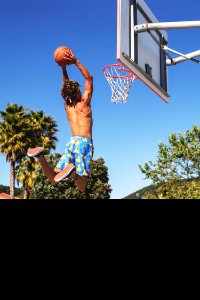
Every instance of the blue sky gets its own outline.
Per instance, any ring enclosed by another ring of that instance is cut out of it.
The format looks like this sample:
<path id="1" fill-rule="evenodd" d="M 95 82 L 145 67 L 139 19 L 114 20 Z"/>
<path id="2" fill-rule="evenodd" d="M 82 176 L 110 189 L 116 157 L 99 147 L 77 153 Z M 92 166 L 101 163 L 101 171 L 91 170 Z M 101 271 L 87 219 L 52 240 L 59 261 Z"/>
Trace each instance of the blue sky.
<path id="1" fill-rule="evenodd" d="M 60 69 L 53 60 L 53 52 L 59 45 L 66 45 L 72 48 L 77 57 L 88 69 L 94 77 L 94 92 L 92 100 L 93 116 L 94 120 L 93 135 L 95 147 L 94 158 L 103 157 L 108 168 L 110 183 L 113 190 L 111 199 L 119 199 L 151 183 L 145 180 L 143 175 L 138 168 L 138 164 L 143 164 L 149 160 L 156 161 L 159 141 L 167 143 L 169 135 L 174 132 L 180 132 L 184 133 L 187 129 L 191 129 L 193 124 L 200 124 L 199 78 L 200 72 L 200 66 L 192 62 L 187 62 L 168 68 L 168 82 L 170 98 L 170 103 L 166 104 L 140 81 L 136 81 L 131 88 L 128 104 L 111 104 L 111 90 L 102 72 L 103 68 L 109 64 L 116 63 L 116 0 L 105 0 L 97 1 L 91 0 L 77 1 L 61 0 L 57 2 L 48 0 L 0 0 L 0 28 L 1 36 L 0 59 L 0 110 L 5 110 L 8 103 L 17 103 L 33 110 L 41 110 L 53 116 L 59 125 L 58 141 L 56 151 L 62 153 L 66 143 L 71 133 L 66 117 L 60 92 L 62 78 Z M 189 5 L 179 0 L 158 1 L 145 0 L 160 22 L 199 20 L 200 0 L 191 0 Z M 183 53 L 189 53 L 200 49 L 200 29 L 168 30 L 169 42 L 169 47 Z M 2 155 L 0 155 L 0 184 L 9 185 L 9 166 Z M 69 66 L 68 72 L 71 79 L 78 80 L 84 86 L 84 80 L 75 66 Z"/>

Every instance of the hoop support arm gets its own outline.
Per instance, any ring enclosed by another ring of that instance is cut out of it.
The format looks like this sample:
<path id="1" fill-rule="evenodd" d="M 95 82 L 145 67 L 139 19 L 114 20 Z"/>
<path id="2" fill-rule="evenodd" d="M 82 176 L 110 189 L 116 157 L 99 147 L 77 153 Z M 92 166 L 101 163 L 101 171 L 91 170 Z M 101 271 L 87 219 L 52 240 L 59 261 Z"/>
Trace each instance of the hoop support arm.
<path id="1" fill-rule="evenodd" d="M 177 29 L 187 29 L 196 28 L 200 28 L 200 21 L 182 21 L 180 22 L 169 22 L 151 23 L 141 24 L 134 26 L 134 29 L 135 33 L 140 33 L 153 30 L 158 30 Z"/>
<path id="2" fill-rule="evenodd" d="M 200 61 L 194 58 L 200 56 L 200 50 L 187 54 L 183 54 L 168 47 L 164 45 L 160 47 L 163 48 L 161 49 L 167 50 L 176 54 L 180 55 L 180 57 L 175 58 L 171 59 L 167 59 L 166 61 L 166 65 L 168 66 L 173 65 L 175 65 L 179 63 L 184 62 L 188 60 L 191 60 L 199 64 L 200 64 Z"/>

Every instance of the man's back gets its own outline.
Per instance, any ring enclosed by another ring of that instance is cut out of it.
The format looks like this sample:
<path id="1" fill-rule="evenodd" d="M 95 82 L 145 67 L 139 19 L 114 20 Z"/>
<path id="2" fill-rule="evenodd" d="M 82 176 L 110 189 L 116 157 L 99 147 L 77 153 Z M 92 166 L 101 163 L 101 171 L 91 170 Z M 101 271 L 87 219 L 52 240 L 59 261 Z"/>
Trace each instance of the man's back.
<path id="1" fill-rule="evenodd" d="M 93 126 L 92 112 L 91 105 L 81 100 L 81 102 L 78 102 L 73 105 L 69 106 L 70 105 L 65 104 L 65 109 L 67 114 L 67 118 L 69 122 L 72 133 L 73 136 L 77 136 L 86 137 L 92 139 L 92 124 Z"/>

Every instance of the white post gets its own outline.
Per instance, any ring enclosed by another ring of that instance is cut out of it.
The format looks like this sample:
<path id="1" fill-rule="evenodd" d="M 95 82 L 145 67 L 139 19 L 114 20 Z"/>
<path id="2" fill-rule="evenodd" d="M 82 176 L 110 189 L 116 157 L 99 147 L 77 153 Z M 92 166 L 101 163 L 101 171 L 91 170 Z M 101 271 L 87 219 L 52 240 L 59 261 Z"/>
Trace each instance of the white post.
<path id="1" fill-rule="evenodd" d="M 170 59 L 168 59 L 166 61 L 166 65 L 168 66 L 175 65 L 179 63 L 184 62 L 188 60 L 192 60 L 196 57 L 199 57 L 200 55 L 200 50 L 190 53 L 186 54 L 183 55 L 183 54 L 176 51 L 172 51 L 175 53 L 180 55 L 182 55 L 176 58 Z M 196 61 L 196 62 L 200 64 L 200 61 Z M 168 49 L 170 48 L 166 49 L 166 50 L 170 50 Z"/>
<path id="2" fill-rule="evenodd" d="M 134 31 L 137 33 L 146 32 L 144 31 L 158 30 L 177 29 L 187 29 L 196 28 L 200 28 L 200 21 L 182 21 L 180 22 L 172 22 L 150 23 L 142 24 L 134 26 Z"/>

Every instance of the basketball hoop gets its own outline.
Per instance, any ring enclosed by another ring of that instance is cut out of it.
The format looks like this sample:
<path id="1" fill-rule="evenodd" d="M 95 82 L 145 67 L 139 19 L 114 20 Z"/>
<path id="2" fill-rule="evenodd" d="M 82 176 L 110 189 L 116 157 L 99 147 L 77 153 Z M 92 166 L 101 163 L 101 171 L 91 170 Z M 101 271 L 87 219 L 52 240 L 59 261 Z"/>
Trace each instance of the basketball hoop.
<path id="1" fill-rule="evenodd" d="M 103 72 L 111 88 L 112 95 L 111 100 L 112 102 L 119 103 L 125 103 L 128 101 L 129 91 L 132 84 L 136 77 L 129 69 L 122 64 L 113 64 L 106 66 L 103 70 Z"/>

